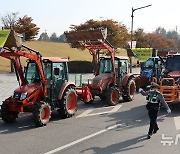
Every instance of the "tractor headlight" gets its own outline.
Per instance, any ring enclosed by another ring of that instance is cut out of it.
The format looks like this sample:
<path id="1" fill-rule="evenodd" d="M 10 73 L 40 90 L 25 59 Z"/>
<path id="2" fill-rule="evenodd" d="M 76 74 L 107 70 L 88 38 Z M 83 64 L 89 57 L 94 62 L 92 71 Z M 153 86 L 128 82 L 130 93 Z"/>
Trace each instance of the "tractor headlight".
<path id="1" fill-rule="evenodd" d="M 27 94 L 27 92 L 23 93 L 22 93 L 20 97 L 20 100 L 24 100 L 26 98 Z"/>
<path id="2" fill-rule="evenodd" d="M 91 84 L 89 85 L 93 84 L 93 80 L 92 79 L 88 79 L 88 84 Z"/>

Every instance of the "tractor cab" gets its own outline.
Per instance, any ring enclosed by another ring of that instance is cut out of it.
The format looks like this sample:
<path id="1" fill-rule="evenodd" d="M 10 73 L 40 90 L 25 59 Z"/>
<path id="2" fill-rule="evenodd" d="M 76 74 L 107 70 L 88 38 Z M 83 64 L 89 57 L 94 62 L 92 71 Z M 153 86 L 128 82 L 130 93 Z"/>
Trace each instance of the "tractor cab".
<path id="1" fill-rule="evenodd" d="M 141 67 L 140 74 L 142 75 L 146 75 L 148 79 L 149 84 L 151 82 L 153 77 L 157 78 L 158 80 L 159 78 L 159 77 L 162 71 L 162 62 L 160 58 L 158 57 L 153 57 L 151 58 L 150 58 L 145 61 L 141 63 Z"/>
<path id="2" fill-rule="evenodd" d="M 179 60 L 180 62 L 180 55 L 178 54 L 174 54 L 176 55 L 168 55 L 166 61 L 165 66 L 165 70 L 164 72 L 167 77 L 171 77 L 175 79 L 176 80 L 180 78 L 180 65 Z"/>
<path id="3" fill-rule="evenodd" d="M 121 85 L 122 81 L 128 72 L 129 72 L 128 67 L 128 59 L 127 57 L 119 56 L 117 57 L 116 55 L 115 60 L 115 66 L 116 76 L 117 84 L 120 85 Z M 106 74 L 108 76 L 109 73 L 109 76 L 112 76 L 113 70 L 112 72 L 112 67 L 111 58 L 109 57 L 102 57 L 100 58 L 99 67 L 99 74 Z"/>
<path id="4" fill-rule="evenodd" d="M 52 101 L 58 100 L 57 99 L 59 92 L 59 88 L 57 87 L 62 87 L 63 84 L 68 81 L 69 76 L 68 75 L 68 69 L 67 65 L 68 59 L 57 58 L 49 57 L 45 58 L 44 56 L 43 61 L 43 68 L 45 77 L 47 81 L 47 84 L 48 98 Z"/>
<path id="5" fill-rule="evenodd" d="M 62 87 L 63 84 L 67 81 L 68 81 L 68 70 L 67 65 L 68 59 L 66 59 L 47 57 L 49 58 L 43 58 L 43 67 L 45 79 L 47 80 L 47 87 L 48 99 L 52 101 L 57 100 L 57 99 L 59 92 L 59 88 L 57 87 Z M 26 80 L 28 85 L 36 84 L 37 86 L 35 87 L 38 87 L 40 82 L 41 82 L 40 76 L 38 72 L 36 63 L 34 61 L 30 61 L 30 59 L 27 64 L 26 70 L 25 77 Z"/>

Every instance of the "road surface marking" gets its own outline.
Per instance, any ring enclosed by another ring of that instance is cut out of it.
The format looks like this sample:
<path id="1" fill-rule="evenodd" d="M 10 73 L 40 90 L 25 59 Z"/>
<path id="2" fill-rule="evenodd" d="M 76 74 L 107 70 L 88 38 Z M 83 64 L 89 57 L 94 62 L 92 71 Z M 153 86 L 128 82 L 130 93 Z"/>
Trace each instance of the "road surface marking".
<path id="1" fill-rule="evenodd" d="M 121 105 L 118 105 L 114 106 L 112 110 L 103 112 L 94 113 L 90 114 L 92 111 L 97 110 L 99 109 L 91 109 L 87 110 L 81 114 L 76 117 L 77 118 L 90 116 L 99 115 L 111 113 L 116 112 L 123 106 Z M 112 106 L 110 107 L 98 108 L 101 109 L 107 109 L 112 108 Z"/>
<path id="2" fill-rule="evenodd" d="M 33 127 L 36 125 L 26 125 L 28 126 L 23 126 L 17 127 L 20 129 Z"/>
<path id="3" fill-rule="evenodd" d="M 180 130 L 180 116 L 176 117 L 174 117 L 174 119 L 176 130 Z"/>
<path id="4" fill-rule="evenodd" d="M 3 133 L 8 131 L 10 130 L 4 130 L 0 131 L 0 133 Z"/>
<path id="5" fill-rule="evenodd" d="M 64 149 L 72 146 L 86 140 L 96 136 L 100 134 L 104 133 L 110 130 L 117 128 L 117 127 L 123 125 L 121 124 L 118 124 L 114 125 L 102 130 L 92 134 L 85 137 L 77 140 L 65 145 L 50 151 L 43 154 L 52 154 L 60 151 Z"/>

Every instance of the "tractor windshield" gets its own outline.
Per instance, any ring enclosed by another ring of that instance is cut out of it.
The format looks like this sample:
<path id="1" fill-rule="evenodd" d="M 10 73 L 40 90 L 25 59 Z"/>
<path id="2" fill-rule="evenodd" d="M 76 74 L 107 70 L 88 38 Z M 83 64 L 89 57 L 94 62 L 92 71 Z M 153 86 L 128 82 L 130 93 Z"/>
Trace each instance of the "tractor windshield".
<path id="1" fill-rule="evenodd" d="M 37 68 L 36 64 L 33 62 L 29 62 L 27 66 L 27 68 L 25 78 L 28 84 L 31 84 L 36 82 L 40 82 L 40 78 Z"/>
<path id="2" fill-rule="evenodd" d="M 172 57 L 168 57 L 166 63 L 166 69 L 170 71 L 170 72 L 173 71 L 179 71 L 180 69 L 180 56 L 174 56 Z"/>
<path id="3" fill-rule="evenodd" d="M 111 60 L 109 59 L 101 59 L 100 61 L 99 70 L 99 74 L 106 73 L 111 73 L 112 65 L 111 64 Z"/>
<path id="4" fill-rule="evenodd" d="M 154 63 L 152 59 L 148 59 L 148 60 L 142 63 L 141 64 L 141 70 L 148 69 L 153 69 L 154 67 Z"/>

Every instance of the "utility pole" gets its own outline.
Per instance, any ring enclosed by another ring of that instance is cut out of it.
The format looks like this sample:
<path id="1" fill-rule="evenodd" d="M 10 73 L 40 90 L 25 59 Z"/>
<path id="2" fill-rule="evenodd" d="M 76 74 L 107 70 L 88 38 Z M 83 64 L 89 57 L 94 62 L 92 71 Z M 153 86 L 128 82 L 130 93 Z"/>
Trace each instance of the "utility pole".
<path id="1" fill-rule="evenodd" d="M 130 47 L 132 51 L 132 47 L 133 35 L 133 24 L 134 12 L 137 10 L 142 9 L 153 5 L 148 5 L 146 6 L 140 7 L 135 9 L 134 10 L 132 6 L 132 12 L 131 19 L 132 17 L 131 24 L 131 47 Z M 132 73 L 132 57 L 130 57 L 130 73 Z"/>

